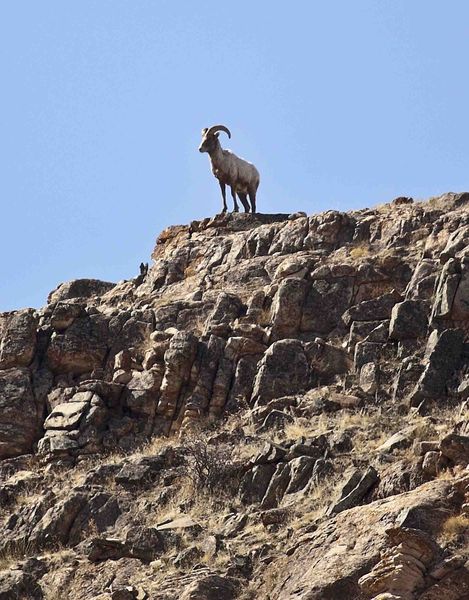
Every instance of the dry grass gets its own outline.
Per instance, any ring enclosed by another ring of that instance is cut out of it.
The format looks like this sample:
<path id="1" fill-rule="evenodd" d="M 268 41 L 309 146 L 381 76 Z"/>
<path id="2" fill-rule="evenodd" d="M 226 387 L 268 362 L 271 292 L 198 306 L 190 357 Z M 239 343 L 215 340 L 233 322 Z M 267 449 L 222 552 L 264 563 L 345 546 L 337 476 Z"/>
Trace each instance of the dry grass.
<path id="1" fill-rule="evenodd" d="M 460 515 L 449 517 L 444 523 L 441 529 L 439 537 L 439 541 L 446 543 L 453 543 L 461 539 L 462 536 L 466 536 L 469 543 L 469 516 L 462 514 Z"/>
<path id="2" fill-rule="evenodd" d="M 369 245 L 370 244 L 368 244 L 363 243 L 356 246 L 349 251 L 349 253 L 350 257 L 354 259 L 358 259 L 370 256 L 371 249 Z"/>

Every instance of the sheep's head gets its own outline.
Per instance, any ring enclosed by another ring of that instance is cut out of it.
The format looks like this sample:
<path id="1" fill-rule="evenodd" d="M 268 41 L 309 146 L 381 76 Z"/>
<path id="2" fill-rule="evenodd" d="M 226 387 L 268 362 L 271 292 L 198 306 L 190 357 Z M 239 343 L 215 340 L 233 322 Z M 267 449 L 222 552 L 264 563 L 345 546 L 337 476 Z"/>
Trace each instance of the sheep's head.
<path id="1" fill-rule="evenodd" d="M 218 142 L 219 131 L 224 131 L 231 139 L 231 134 L 228 128 L 222 125 L 216 125 L 209 128 L 204 128 L 202 131 L 202 141 L 199 147 L 199 152 L 210 152 L 216 149 Z"/>

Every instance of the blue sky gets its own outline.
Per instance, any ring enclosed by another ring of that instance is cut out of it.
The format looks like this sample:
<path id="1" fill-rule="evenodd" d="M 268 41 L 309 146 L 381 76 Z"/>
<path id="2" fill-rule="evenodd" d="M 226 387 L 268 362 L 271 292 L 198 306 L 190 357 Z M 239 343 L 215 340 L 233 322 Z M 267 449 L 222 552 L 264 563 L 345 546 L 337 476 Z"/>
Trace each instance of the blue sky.
<path id="1" fill-rule="evenodd" d="M 256 164 L 262 174 L 257 204 L 260 212 L 293 212 L 301 209 L 310 214 L 331 208 L 343 210 L 372 206 L 402 194 L 422 198 L 444 192 L 468 190 L 469 140 L 469 3 L 462 1 L 405 0 L 277 1 L 100 0 L 17 0 L 3 3 L 0 9 L 0 66 L 2 74 L 0 168 L 2 223 L 0 238 L 0 310 L 44 305 L 47 293 L 60 282 L 84 276 L 116 281 L 137 275 L 139 262 L 148 260 L 157 235 L 164 227 L 214 215 L 221 207 L 218 186 L 210 172 L 207 156 L 197 152 L 202 127 L 224 122 L 232 131 L 232 139 L 221 138 L 223 144 Z"/>

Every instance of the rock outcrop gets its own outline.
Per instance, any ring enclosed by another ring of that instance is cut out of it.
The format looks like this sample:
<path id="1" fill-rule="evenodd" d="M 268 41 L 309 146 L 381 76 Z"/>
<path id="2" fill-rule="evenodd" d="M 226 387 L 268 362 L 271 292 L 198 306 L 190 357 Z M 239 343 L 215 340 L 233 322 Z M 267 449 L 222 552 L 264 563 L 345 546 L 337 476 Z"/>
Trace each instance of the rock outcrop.
<path id="1" fill-rule="evenodd" d="M 239 599 L 462 600 L 469 598 L 469 481 L 469 194 L 449 194 L 420 203 L 404 197 L 374 209 L 306 215 L 227 214 L 166 229 L 158 237 L 150 266 L 133 279 L 116 284 L 84 278 L 61 285 L 49 295 L 46 307 L 0 314 L 0 552 L 0 597 L 55 598 L 57 593 L 73 599 Z"/>

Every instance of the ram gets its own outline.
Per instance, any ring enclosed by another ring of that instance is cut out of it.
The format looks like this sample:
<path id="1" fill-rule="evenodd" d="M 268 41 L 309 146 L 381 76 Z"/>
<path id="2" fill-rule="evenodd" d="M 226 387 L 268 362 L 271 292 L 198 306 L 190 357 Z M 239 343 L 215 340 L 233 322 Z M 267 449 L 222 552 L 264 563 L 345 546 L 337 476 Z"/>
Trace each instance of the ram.
<path id="1" fill-rule="evenodd" d="M 246 212 L 256 213 L 256 195 L 260 179 L 259 172 L 253 164 L 237 156 L 229 150 L 222 148 L 218 138 L 220 130 L 224 132 L 231 138 L 231 134 L 228 128 L 222 125 L 216 125 L 202 130 L 202 141 L 199 147 L 200 153 L 207 152 L 210 158 L 213 175 L 218 179 L 223 199 L 223 213 L 227 212 L 226 195 L 226 185 L 230 186 L 234 204 L 234 212 L 239 212 L 236 196 L 238 196 Z M 249 196 L 249 203 L 246 197 Z"/>

